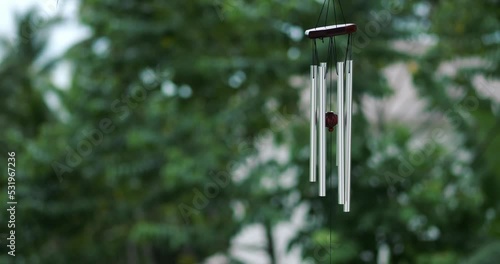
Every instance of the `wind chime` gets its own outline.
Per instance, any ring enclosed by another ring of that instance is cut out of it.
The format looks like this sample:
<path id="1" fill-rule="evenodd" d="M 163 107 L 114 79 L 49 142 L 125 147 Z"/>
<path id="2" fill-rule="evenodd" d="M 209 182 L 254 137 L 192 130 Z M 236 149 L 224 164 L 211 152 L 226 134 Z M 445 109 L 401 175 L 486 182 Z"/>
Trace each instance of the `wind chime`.
<path id="1" fill-rule="evenodd" d="M 344 212 L 350 212 L 351 184 L 351 142 L 352 88 L 353 67 L 352 54 L 352 34 L 357 31 L 357 26 L 353 24 L 346 24 L 344 19 L 344 24 L 337 24 L 335 5 L 335 1 L 332 0 L 335 24 L 327 26 L 328 12 L 330 0 L 325 0 L 315 27 L 305 31 L 305 35 L 311 39 L 313 46 L 312 50 L 311 83 L 310 141 L 310 182 L 319 181 L 319 196 L 326 197 L 327 151 L 327 133 L 332 133 L 337 125 L 336 149 L 338 182 L 338 202 L 344 206 Z M 347 35 L 347 44 L 344 61 L 336 61 L 336 46 L 335 36 Z M 318 57 L 317 40 L 324 42 L 325 38 L 328 42 L 327 60 L 320 62 Z M 336 113 L 334 113 L 333 96 L 333 68 L 337 74 Z M 325 26 L 317 27 L 327 1 L 328 2 L 325 19 Z M 343 16 L 342 6 L 339 0 L 339 6 Z M 327 105 L 327 98 L 331 99 Z M 330 84 L 329 88 L 327 80 Z"/>

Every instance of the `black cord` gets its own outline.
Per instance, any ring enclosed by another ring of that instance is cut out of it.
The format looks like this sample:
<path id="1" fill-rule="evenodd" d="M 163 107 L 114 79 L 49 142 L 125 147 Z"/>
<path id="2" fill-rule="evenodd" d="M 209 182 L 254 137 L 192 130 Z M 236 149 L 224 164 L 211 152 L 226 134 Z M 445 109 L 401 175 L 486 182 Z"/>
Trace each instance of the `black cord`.
<path id="1" fill-rule="evenodd" d="M 311 49 L 312 53 L 311 55 L 312 57 L 311 56 L 312 65 L 316 65 L 315 61 L 315 57 L 316 49 L 315 41 L 311 41 L 311 45 L 312 45 Z"/>
<path id="2" fill-rule="evenodd" d="M 349 42 L 349 57 L 351 61 L 352 59 L 352 49 L 353 51 L 352 47 L 353 43 L 352 45 L 352 34 L 349 34 L 349 40 L 348 38 Z"/>
<path id="3" fill-rule="evenodd" d="M 335 195 L 331 195 L 332 197 L 330 201 L 330 212 L 329 235 L 329 255 L 330 263 L 332 263 L 332 240 L 333 218 L 334 196 Z M 334 42 L 335 38 L 330 37 L 330 47 L 328 57 L 328 62 L 332 64 L 335 69 L 337 70 L 335 63 L 335 46 Z M 330 87 L 329 101 L 330 111 L 333 111 L 333 71 L 330 71 L 329 80 L 330 78 L 330 82 L 329 89 Z M 330 157 L 331 161 L 329 170 L 327 170 L 327 176 L 333 167 L 333 152 L 331 151 L 333 148 L 333 138 L 331 132 L 326 132 L 330 134 L 330 145 L 328 149 L 330 153 Z M 330 179 L 330 187 L 332 183 L 333 185 L 333 181 L 330 176 L 327 178 Z M 333 194 L 333 188 L 331 188 L 331 194 Z M 332 53 L 334 53 L 332 57 Z"/>
<path id="4" fill-rule="evenodd" d="M 321 16 L 326 2 L 328 0 L 325 0 L 320 11 L 319 18 L 318 16 L 317 22 L 315 28 L 316 28 L 318 27 Z M 328 13 L 328 10 L 327 11 Z"/>
<path id="5" fill-rule="evenodd" d="M 342 6 L 341 1 L 337 1 L 339 2 L 339 5 L 343 19 L 345 25 L 346 22 L 345 17 L 344 15 Z"/>
<path id="6" fill-rule="evenodd" d="M 330 111 L 333 111 L 333 90 L 334 92 L 333 85 L 333 71 L 331 71 L 330 74 L 330 98 L 329 96 L 330 104 Z M 333 60 L 332 56 L 330 56 L 329 61 L 329 63 L 331 58 L 332 60 L 332 62 L 331 62 L 334 68 L 335 62 Z M 330 38 L 330 42 L 333 46 L 332 38 Z M 333 50 L 333 49 L 334 48 L 330 49 Z"/>
<path id="7" fill-rule="evenodd" d="M 333 186 L 333 181 L 330 176 L 329 179 L 330 179 L 331 193 L 330 191 L 331 196 L 330 205 L 330 213 L 329 234 L 329 251 L 330 263 L 334 263 L 332 261 L 332 239 L 333 219 L 333 211 L 334 203 Z M 330 147 L 328 148 L 330 153 L 331 162 L 330 163 L 330 170 L 327 170 L 327 172 L 331 171 L 334 163 L 333 160 L 333 152 L 331 151 L 333 148 L 333 133 L 329 133 L 330 135 Z"/>
<path id="8" fill-rule="evenodd" d="M 326 63 L 327 61 L 327 67 L 325 75 L 325 79 L 327 78 L 329 71 L 328 69 L 331 67 L 331 64 L 329 68 L 328 66 L 330 63 L 331 54 L 331 50 L 333 49 L 332 39 L 330 36 L 329 41 L 327 52 L 327 58 Z"/>
<path id="9" fill-rule="evenodd" d="M 315 51 L 314 47 L 314 43 L 315 42 L 311 41 L 311 53 L 312 51 L 311 55 L 311 59 L 312 65 L 316 65 L 314 64 L 315 60 L 314 62 L 315 57 L 314 55 Z"/>
<path id="10" fill-rule="evenodd" d="M 333 131 L 330 134 L 330 171 L 329 169 L 330 178 L 329 176 L 330 182 L 331 195 L 330 206 L 330 228 L 329 232 L 330 238 L 329 237 L 330 243 L 329 251 L 330 255 L 330 263 L 333 263 L 332 257 L 333 255 L 333 243 L 332 238 L 333 222 L 334 214 L 333 210 L 336 202 L 335 199 L 336 201 L 335 189 L 333 177 L 333 170 L 336 166 L 334 152 L 334 147 L 338 143 L 335 143 L 336 135 Z"/>
<path id="11" fill-rule="evenodd" d="M 335 36 L 333 37 L 334 47 L 334 51 L 335 67 L 334 65 L 337 74 L 338 76 L 338 71 L 336 63 L 337 59 L 337 54 Z M 332 0 L 333 2 L 333 8 L 335 24 L 337 25 L 337 18 L 335 5 L 335 1 L 333 0 Z"/>
<path id="12" fill-rule="evenodd" d="M 330 111 L 334 110 L 333 104 L 334 100 L 333 77 L 333 73 L 331 70 L 328 78 L 328 63 L 334 64 L 329 67 L 334 67 L 338 77 L 337 60 L 337 48 L 335 36 L 329 38 L 327 57 L 327 67 L 324 78 L 330 79 L 330 83 L 327 87 L 326 96 L 328 97 L 329 103 Z M 333 218 L 333 207 L 335 203 L 335 195 L 331 195 L 330 205 L 329 234 L 329 258 L 331 264 L 332 262 L 332 240 Z M 326 146 L 328 150 L 326 154 L 330 153 L 330 168 L 326 171 L 329 172 L 332 170 L 335 163 L 335 158 L 333 154 L 334 137 L 334 133 L 330 133 L 330 143 L 326 142 Z M 349 34 L 348 37 L 344 61 L 344 69 L 346 69 L 347 62 L 347 58 L 352 59 L 352 34 Z M 319 60 L 316 39 L 314 39 L 313 44 L 312 59 L 313 65 L 319 64 Z M 328 1 L 325 17 L 325 26 L 327 25 L 329 4 L 330 6 L 329 0 L 324 0 L 315 28 L 317 28 L 323 11 L 325 6 L 326 1 Z M 335 25 L 338 25 L 335 4 L 335 0 L 333 0 L 333 8 Z M 331 193 L 334 193 L 334 180 L 329 176 Z M 341 2 L 339 1 L 339 5 L 343 21 L 346 22 Z M 320 113 L 320 118 L 326 118 L 326 113 Z M 321 129 L 326 129 L 326 127 L 322 127 Z M 335 154 L 339 156 L 339 153 Z M 337 187 L 341 189 L 341 186 Z M 334 143 L 338 144 L 339 142 Z M 322 42 L 323 38 L 321 38 Z"/>
<path id="13" fill-rule="evenodd" d="M 337 58 L 336 43 L 335 37 L 333 37 L 333 43 L 334 47 L 333 52 L 333 57 L 334 61 L 333 62 L 337 75 L 338 75 L 338 71 L 336 61 L 337 63 Z"/>
<path id="14" fill-rule="evenodd" d="M 335 0 L 331 0 L 333 1 L 333 6 L 334 18 L 336 26 L 337 24 L 337 20 L 336 9 L 335 5 L 336 7 L 335 2 Z M 340 2 L 339 3 L 340 5 Z"/>
<path id="15" fill-rule="evenodd" d="M 328 0 L 326 1 L 328 1 L 327 5 L 327 9 L 326 13 L 324 26 L 326 27 L 327 25 L 328 14 L 330 1 Z"/>
<path id="16" fill-rule="evenodd" d="M 348 36 L 348 40 L 346 50 L 346 57 L 345 64 L 347 60 L 347 57 L 349 57 L 349 60 L 352 60 L 352 45 L 351 47 L 352 43 L 351 38 L 352 38 L 352 34 L 349 34 Z"/>
<path id="17" fill-rule="evenodd" d="M 317 46 L 316 39 L 314 39 L 313 42 L 314 47 L 313 50 L 313 65 L 318 65 L 319 63 L 319 59 L 318 55 Z"/>

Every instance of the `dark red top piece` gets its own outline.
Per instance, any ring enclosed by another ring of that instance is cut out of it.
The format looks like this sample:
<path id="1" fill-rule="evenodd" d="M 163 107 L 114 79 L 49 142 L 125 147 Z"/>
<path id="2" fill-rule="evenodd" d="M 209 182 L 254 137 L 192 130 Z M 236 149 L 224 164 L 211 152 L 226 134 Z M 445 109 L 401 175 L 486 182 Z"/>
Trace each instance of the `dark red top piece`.
<path id="1" fill-rule="evenodd" d="M 357 30 L 357 26 L 354 24 L 351 23 L 347 24 L 332 25 L 324 27 L 319 27 L 306 30 L 305 33 L 310 39 L 325 38 L 330 37 L 355 33 Z"/>

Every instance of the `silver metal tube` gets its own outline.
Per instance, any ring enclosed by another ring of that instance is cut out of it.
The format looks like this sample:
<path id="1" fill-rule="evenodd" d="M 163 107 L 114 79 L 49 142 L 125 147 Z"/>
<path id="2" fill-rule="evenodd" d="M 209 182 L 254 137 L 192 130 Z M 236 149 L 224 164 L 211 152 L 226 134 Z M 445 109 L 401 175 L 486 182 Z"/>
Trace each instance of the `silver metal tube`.
<path id="1" fill-rule="evenodd" d="M 344 191 L 345 191 L 344 170 L 344 93 L 344 62 L 338 62 L 337 65 L 338 76 L 337 83 L 338 120 L 337 128 L 338 132 L 338 142 L 337 140 L 338 147 L 337 151 L 338 159 L 338 180 L 339 200 L 339 204 L 344 204 L 345 200 L 345 196 Z"/>
<path id="2" fill-rule="evenodd" d="M 351 146 L 352 108 L 352 60 L 347 60 L 347 70 L 346 74 L 347 78 L 346 83 L 346 117 L 345 154 L 345 180 L 346 178 L 345 187 L 345 197 L 344 212 L 350 212 L 350 200 L 351 178 Z"/>
<path id="3" fill-rule="evenodd" d="M 339 143 L 338 145 L 339 139 L 339 134 L 338 129 L 335 130 L 336 136 L 336 150 L 335 154 L 336 158 L 336 165 L 338 168 L 338 164 L 339 154 L 338 156 L 339 150 Z M 337 110 L 338 108 L 338 103 L 337 105 Z M 338 111 L 337 112 L 338 114 Z"/>
<path id="4" fill-rule="evenodd" d="M 326 87 L 325 76 L 327 65 L 326 63 L 321 63 L 320 65 L 319 84 L 320 82 L 319 103 L 320 108 L 318 117 L 320 121 L 319 124 L 319 147 L 320 151 L 319 156 L 319 196 L 326 196 L 326 138 L 325 117 L 326 91 Z"/>
<path id="5" fill-rule="evenodd" d="M 317 77 L 318 69 L 317 65 L 311 65 L 311 87 L 310 100 L 311 104 L 310 117 L 310 182 L 316 182 L 316 171 L 317 157 L 316 159 L 317 153 L 317 111 L 316 98 L 317 88 L 316 86 L 318 78 Z"/>

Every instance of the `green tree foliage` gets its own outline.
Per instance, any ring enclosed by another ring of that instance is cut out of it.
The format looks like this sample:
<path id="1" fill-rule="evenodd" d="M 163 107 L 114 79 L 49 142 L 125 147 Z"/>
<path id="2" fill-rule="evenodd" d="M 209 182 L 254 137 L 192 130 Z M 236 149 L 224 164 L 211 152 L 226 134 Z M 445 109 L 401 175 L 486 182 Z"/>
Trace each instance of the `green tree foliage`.
<path id="1" fill-rule="evenodd" d="M 498 15 L 499 9 L 499 1 L 484 1 L 479 4 L 466 1 L 431 1 L 422 3 L 430 7 L 430 12 L 421 19 L 430 26 L 428 32 L 436 42 L 428 52 L 415 60 L 418 65 L 415 69 L 415 81 L 421 94 L 429 103 L 430 108 L 443 114 L 443 120 L 451 129 L 455 146 L 449 147 L 458 153 L 461 148 L 469 157 L 463 161 L 461 172 L 456 174 L 456 180 L 448 181 L 448 185 L 467 182 L 468 188 L 473 187 L 478 204 L 468 209 L 460 203 L 459 209 L 463 212 L 459 218 L 456 214 L 449 217 L 463 223 L 453 228 L 469 235 L 460 243 L 466 247 L 453 247 L 453 249 L 462 248 L 462 253 L 467 253 L 477 249 L 478 253 L 471 259 L 471 263 L 494 263 L 499 259 L 489 252 L 499 251 L 498 243 L 489 243 L 485 241 L 499 239 L 499 219 L 496 213 L 500 207 L 497 189 L 500 183 L 500 168 L 497 161 L 497 152 L 500 142 L 498 137 L 499 121 L 498 101 L 493 100 L 495 92 L 491 81 L 499 79 L 499 64 L 500 60 L 498 30 L 500 23 Z M 457 72 L 443 75 L 439 68 L 445 63 L 453 63 L 457 68 Z M 458 163 L 457 155 L 453 155 L 455 167 Z M 450 220 L 444 224 L 449 225 Z M 484 249 L 478 249 L 484 245 Z"/>

